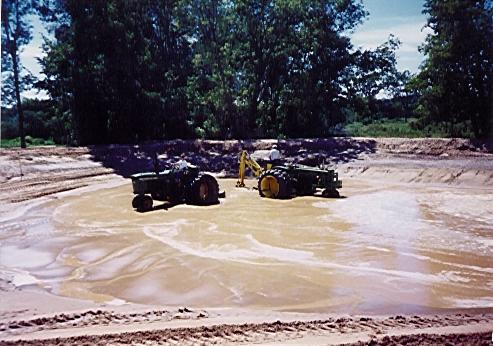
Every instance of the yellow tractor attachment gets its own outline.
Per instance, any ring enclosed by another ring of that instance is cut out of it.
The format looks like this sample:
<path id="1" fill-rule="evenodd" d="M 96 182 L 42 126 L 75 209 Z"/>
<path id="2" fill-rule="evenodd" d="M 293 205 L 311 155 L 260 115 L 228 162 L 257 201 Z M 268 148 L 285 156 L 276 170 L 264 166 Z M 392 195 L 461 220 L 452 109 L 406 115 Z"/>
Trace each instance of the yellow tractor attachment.
<path id="1" fill-rule="evenodd" d="M 243 150 L 240 155 L 239 171 L 238 176 L 238 180 L 236 184 L 236 187 L 245 187 L 244 181 L 245 177 L 246 167 L 249 167 L 254 173 L 256 177 L 260 176 L 263 170 L 261 166 L 256 162 L 254 158 L 249 155 L 245 150 Z"/>

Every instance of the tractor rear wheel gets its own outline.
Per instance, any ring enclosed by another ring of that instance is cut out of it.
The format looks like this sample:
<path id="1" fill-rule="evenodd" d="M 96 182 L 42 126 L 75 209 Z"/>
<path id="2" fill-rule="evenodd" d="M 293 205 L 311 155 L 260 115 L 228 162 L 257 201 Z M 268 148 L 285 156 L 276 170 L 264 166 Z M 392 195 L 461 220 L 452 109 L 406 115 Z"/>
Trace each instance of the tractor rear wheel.
<path id="1" fill-rule="evenodd" d="M 201 174 L 196 178 L 195 178 L 191 184 L 189 194 L 188 203 L 196 205 L 211 205 L 219 203 L 219 186 L 216 179 L 212 176 L 208 174 Z"/>
<path id="2" fill-rule="evenodd" d="M 268 170 L 260 175 L 258 182 L 258 186 L 259 194 L 262 197 L 277 199 L 281 199 L 290 197 L 290 189 L 289 178 L 287 174 L 283 172 L 276 170 Z"/>

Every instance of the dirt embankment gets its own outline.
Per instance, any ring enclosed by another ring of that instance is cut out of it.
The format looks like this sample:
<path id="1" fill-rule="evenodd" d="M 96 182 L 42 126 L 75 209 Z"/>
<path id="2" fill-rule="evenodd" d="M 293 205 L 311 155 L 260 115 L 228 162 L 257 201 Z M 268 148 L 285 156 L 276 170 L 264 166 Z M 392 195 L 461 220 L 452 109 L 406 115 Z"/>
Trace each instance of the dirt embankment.
<path id="1" fill-rule="evenodd" d="M 277 143 L 286 162 L 316 165 L 325 162 L 338 168 L 343 177 L 348 177 L 387 178 L 402 182 L 462 183 L 481 185 L 493 185 L 493 143 L 456 139 L 413 139 L 329 138 L 327 139 L 298 139 L 277 141 L 273 140 L 185 141 L 180 140 L 159 142 L 140 145 L 112 145 L 69 148 L 63 147 L 42 147 L 26 149 L 0 149 L 0 201 L 17 202 L 85 186 L 117 175 L 125 177 L 140 171 L 153 169 L 153 159 L 155 154 L 159 155 L 161 168 L 168 166 L 177 161 L 181 155 L 185 154 L 187 160 L 204 170 L 214 172 L 226 177 L 233 177 L 237 175 L 238 155 L 241 150 L 246 150 L 251 153 L 270 149 L 273 143 Z"/>
<path id="2" fill-rule="evenodd" d="M 181 308 L 177 310 L 156 308 L 148 311 L 115 311 L 97 308 L 79 311 L 67 307 L 63 313 L 44 314 L 14 311 L 0 317 L 0 345 L 123 344 L 230 344 L 234 343 L 291 344 L 346 344 L 351 345 L 445 344 L 490 345 L 493 315 L 491 309 L 438 315 L 375 317 L 334 317 L 323 315 L 313 318 L 288 318 L 244 316 L 238 321 L 239 312 L 219 317 L 208 311 Z M 235 176 L 237 172 L 237 161 L 240 150 L 251 152 L 270 149 L 275 140 L 251 141 L 170 141 L 140 145 L 116 145 L 72 148 L 58 147 L 46 147 L 29 149 L 0 149 L 0 204 L 7 209 L 14 203 L 73 189 L 151 169 L 155 152 L 160 156 L 162 168 L 178 160 L 183 153 L 188 161 L 206 170 L 225 176 Z M 331 138 L 327 139 L 306 139 L 279 141 L 279 148 L 286 161 L 315 165 L 324 161 L 335 166 L 343 180 L 353 177 L 410 183 L 434 183 L 470 186 L 493 187 L 493 146 L 491 142 L 477 142 L 460 139 L 401 139 Z M 7 294 L 24 292 L 0 287 Z"/>
<path id="3" fill-rule="evenodd" d="M 0 341 L 1 345 L 108 345 L 125 345 L 129 344 L 156 345 L 235 344 L 316 344 L 377 345 L 423 344 L 430 343 L 437 345 L 455 344 L 474 345 L 486 345 L 489 340 L 492 315 L 487 313 L 422 316 L 362 317 L 333 317 L 324 319 L 300 321 L 279 321 L 255 323 L 226 324 L 212 321 L 195 327 L 185 327 L 161 328 L 159 322 L 169 321 L 170 311 L 152 311 L 143 313 L 121 314 L 98 310 L 71 314 L 56 315 L 52 317 L 10 322 L 1 326 L 7 337 L 4 341 Z M 182 314 L 194 319 L 207 316 L 189 311 Z M 121 327 L 132 323 L 132 331 Z M 25 340 L 25 333 L 33 333 Z M 52 337 L 52 335 L 69 335 L 65 336 Z M 101 329 L 93 329 L 97 325 Z"/>

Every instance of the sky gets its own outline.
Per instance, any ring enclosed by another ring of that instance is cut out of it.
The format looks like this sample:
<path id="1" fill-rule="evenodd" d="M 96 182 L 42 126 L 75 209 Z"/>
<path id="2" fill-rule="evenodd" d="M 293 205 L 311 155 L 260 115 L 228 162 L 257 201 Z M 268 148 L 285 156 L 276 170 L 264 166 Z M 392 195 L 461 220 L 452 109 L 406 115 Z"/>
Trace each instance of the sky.
<path id="1" fill-rule="evenodd" d="M 397 68 L 402 71 L 407 70 L 413 73 L 416 73 L 420 64 L 423 60 L 424 56 L 418 51 L 418 47 L 423 43 L 427 33 L 430 33 L 429 29 L 423 30 L 426 20 L 426 16 L 421 13 L 423 8 L 424 0 L 363 0 L 363 4 L 369 13 L 363 24 L 358 27 L 352 36 L 352 42 L 355 47 L 360 47 L 369 49 L 373 49 L 385 42 L 391 33 L 398 37 L 402 43 L 397 53 Z"/>
<path id="2" fill-rule="evenodd" d="M 30 21 L 33 27 L 33 37 L 29 45 L 26 45 L 20 53 L 20 58 L 22 65 L 36 77 L 42 79 L 41 72 L 41 67 L 37 59 L 43 57 L 42 45 L 44 41 L 43 36 L 49 35 L 43 26 L 38 16 L 30 15 Z M 23 92 L 21 96 L 28 98 L 38 98 L 45 99 L 49 96 L 43 91 L 39 93 L 37 89 L 33 89 L 28 91 Z"/>
<path id="3" fill-rule="evenodd" d="M 363 0 L 363 4 L 369 13 L 363 24 L 358 27 L 352 35 L 353 46 L 365 49 L 373 49 L 386 41 L 391 33 L 397 36 L 402 43 L 397 53 L 397 66 L 400 71 L 407 70 L 413 73 L 417 72 L 418 68 L 424 57 L 418 50 L 418 46 L 422 44 L 429 30 L 423 30 L 427 18 L 421 13 L 423 6 L 424 0 Z M 36 76 L 40 76 L 41 69 L 36 59 L 43 56 L 42 49 L 43 35 L 47 34 L 38 18 L 33 16 L 31 21 L 33 25 L 33 39 L 29 45 L 25 47 L 20 56 L 24 66 Z M 22 93 L 24 97 L 47 98 L 46 94 L 33 90 Z"/>

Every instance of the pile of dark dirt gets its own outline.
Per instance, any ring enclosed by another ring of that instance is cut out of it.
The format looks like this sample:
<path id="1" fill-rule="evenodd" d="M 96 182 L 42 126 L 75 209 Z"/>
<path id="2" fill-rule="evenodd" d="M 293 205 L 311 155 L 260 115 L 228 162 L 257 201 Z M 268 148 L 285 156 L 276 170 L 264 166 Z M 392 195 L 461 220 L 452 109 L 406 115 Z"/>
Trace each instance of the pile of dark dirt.
<path id="1" fill-rule="evenodd" d="M 136 145 L 111 145 L 70 148 L 64 147 L 40 147 L 24 149 L 1 149 L 0 154 L 0 200 L 16 202 L 89 185 L 96 181 L 111 177 L 112 173 L 126 178 L 137 172 L 154 170 L 154 157 L 159 156 L 160 170 L 170 167 L 184 155 L 187 161 L 203 170 L 216 173 L 223 177 L 236 177 L 238 173 L 238 158 L 242 149 L 251 153 L 270 150 L 273 144 L 277 144 L 286 163 L 298 163 L 315 166 L 325 162 L 341 169 L 351 177 L 364 173 L 368 176 L 385 174 L 396 176 L 395 169 L 413 169 L 417 170 L 401 181 L 419 182 L 429 175 L 433 178 L 429 181 L 450 183 L 468 181 L 477 176 L 481 177 L 476 185 L 489 184 L 493 178 L 493 142 L 458 139 L 442 139 L 362 138 L 338 137 L 321 139 L 260 140 L 178 140 L 153 142 Z"/>

